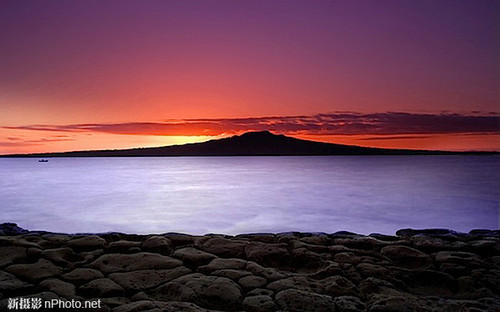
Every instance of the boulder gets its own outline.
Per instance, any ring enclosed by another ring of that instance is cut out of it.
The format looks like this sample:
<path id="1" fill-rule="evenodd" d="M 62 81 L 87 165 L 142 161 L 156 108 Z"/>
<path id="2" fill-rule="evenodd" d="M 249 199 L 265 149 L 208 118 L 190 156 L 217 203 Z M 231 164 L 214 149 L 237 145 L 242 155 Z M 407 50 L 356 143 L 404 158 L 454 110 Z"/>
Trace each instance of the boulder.
<path id="1" fill-rule="evenodd" d="M 298 275 L 299 276 L 294 276 L 286 278 L 269 283 L 266 288 L 277 292 L 288 289 L 297 289 L 312 292 L 324 292 L 324 285 L 323 281 L 314 280 L 307 277 Z"/>
<path id="2" fill-rule="evenodd" d="M 120 273 L 113 273 L 109 275 L 110 280 L 111 279 L 124 288 L 124 289 L 138 291 L 147 289 L 155 287 L 162 283 L 170 281 L 176 278 L 190 273 L 192 271 L 182 266 L 173 269 L 167 270 L 139 270 L 130 272 Z"/>
<path id="3" fill-rule="evenodd" d="M 209 309 L 228 310 L 236 310 L 240 308 L 243 297 L 240 289 L 238 285 L 229 279 L 223 277 L 205 276 L 199 273 L 193 273 L 178 278 L 168 283 L 162 285 L 150 292 L 149 296 L 155 299 L 166 301 L 188 301 L 193 302 L 198 305 Z"/>
<path id="4" fill-rule="evenodd" d="M 230 279 L 236 281 L 244 277 L 251 275 L 252 274 L 248 271 L 244 270 L 226 269 L 221 269 L 223 270 L 217 270 L 212 272 L 211 275 L 216 276 L 225 277 Z"/>
<path id="5" fill-rule="evenodd" d="M 70 272 L 63 275 L 62 274 L 63 279 L 64 279 L 74 284 L 78 285 L 96 279 L 104 277 L 104 275 L 99 271 L 94 269 L 86 268 L 76 268 Z"/>
<path id="6" fill-rule="evenodd" d="M 473 253 L 468 252 L 452 251 L 441 251 L 434 254 L 433 255 L 437 263 L 452 263 L 465 266 L 470 269 L 478 268 L 483 266 L 483 262 L 479 257 L 479 256 Z"/>
<path id="7" fill-rule="evenodd" d="M 54 293 L 61 297 L 65 298 L 70 299 L 74 298 L 75 294 L 75 285 L 60 280 L 55 278 L 49 278 L 51 279 L 46 279 L 41 282 L 40 282 L 39 286 L 44 289 L 46 290 Z"/>
<path id="8" fill-rule="evenodd" d="M 13 275 L 3 271 L 0 271 L 0 294 L 13 293 L 13 294 L 17 293 L 21 293 L 34 287 L 34 285 L 20 280 Z M 1 300 L 1 295 L 0 298 Z"/>
<path id="9" fill-rule="evenodd" d="M 247 261 L 240 259 L 232 258 L 228 259 L 220 258 L 214 258 L 209 264 L 202 266 L 198 267 L 198 271 L 205 273 L 210 273 L 217 270 L 229 269 L 242 270 L 246 268 L 247 262 Z"/>
<path id="10" fill-rule="evenodd" d="M 96 235 L 89 235 L 84 237 L 76 238 L 72 239 L 67 242 L 67 246 L 73 249 L 78 250 L 90 250 L 101 249 L 105 247 L 106 245 L 106 241 L 102 238 Z"/>
<path id="11" fill-rule="evenodd" d="M 248 241 L 236 240 L 238 239 L 216 238 L 211 238 L 202 243 L 201 249 L 212 254 L 225 258 L 240 258 L 244 255 L 245 251 L 245 247 Z"/>
<path id="12" fill-rule="evenodd" d="M 340 252 L 342 253 L 337 253 L 333 258 L 333 259 L 335 262 L 344 263 L 357 264 L 361 262 L 361 257 L 358 256 L 352 252 Z"/>
<path id="13" fill-rule="evenodd" d="M 277 310 L 276 306 L 274 302 L 270 296 L 266 295 L 258 295 L 256 296 L 252 296 L 246 297 L 243 301 L 243 308 L 245 311 L 252 312 L 272 312 Z"/>
<path id="14" fill-rule="evenodd" d="M 264 277 L 265 279 L 269 281 L 273 281 L 285 278 L 288 275 L 284 273 L 272 268 L 266 268 L 254 262 L 250 261 L 247 264 L 246 269 L 255 275 Z"/>
<path id="15" fill-rule="evenodd" d="M 142 246 L 143 250 L 157 253 L 165 255 L 169 255 L 172 253 L 173 249 L 172 245 L 169 239 L 163 236 L 150 236 L 143 242 Z"/>
<path id="16" fill-rule="evenodd" d="M 322 288 L 326 294 L 333 296 L 342 296 L 351 295 L 358 296 L 360 295 L 359 291 L 356 287 L 351 281 L 346 278 L 342 276 L 336 275 L 337 276 L 332 276 L 322 280 Z"/>
<path id="17" fill-rule="evenodd" d="M 98 278 L 100 279 L 93 280 L 79 287 L 79 292 L 83 294 L 86 297 L 90 298 L 95 297 L 99 298 L 106 297 L 114 297 L 118 296 L 118 297 L 122 296 L 126 293 L 123 288 L 112 280 L 108 278 Z"/>
<path id="18" fill-rule="evenodd" d="M 382 255 L 386 256 L 392 260 L 394 264 L 404 267 L 411 268 L 426 268 L 432 265 L 432 260 L 430 256 L 416 249 L 410 247 L 399 245 L 393 245 L 382 248 L 381 253 Z"/>
<path id="19" fill-rule="evenodd" d="M 173 257 L 177 258 L 182 260 L 186 266 L 191 267 L 195 267 L 207 264 L 208 263 L 213 260 L 216 256 L 212 254 L 206 252 L 192 247 L 185 247 L 176 250 L 173 255 Z"/>
<path id="20" fill-rule="evenodd" d="M 307 311 L 310 312 L 329 312 L 327 311 L 335 312 L 335 303 L 332 297 L 326 295 L 322 295 L 312 292 L 305 291 L 301 290 L 291 289 L 281 291 L 275 295 L 275 299 L 278 307 L 284 311 L 297 312 Z"/>
<path id="21" fill-rule="evenodd" d="M 31 264 L 17 264 L 9 266 L 5 270 L 10 273 L 22 278 L 26 280 L 33 281 L 39 280 L 50 277 L 61 275 L 62 269 L 56 266 L 51 262 L 45 259 L 39 259 L 37 263 Z"/>
<path id="22" fill-rule="evenodd" d="M 408 285 L 412 288 L 412 293 L 420 295 L 429 295 L 440 296 L 445 298 L 452 297 L 454 293 L 456 293 L 458 289 L 456 280 L 450 275 L 446 273 L 438 271 L 430 270 L 423 270 L 421 271 L 416 271 L 412 273 L 410 279 L 406 281 Z"/>
<path id="23" fill-rule="evenodd" d="M 124 240 L 120 240 L 116 241 L 110 242 L 106 250 L 106 252 L 115 253 L 133 253 L 131 252 L 130 252 L 132 248 L 138 248 L 141 246 L 141 242 L 132 241 Z"/>
<path id="24" fill-rule="evenodd" d="M 142 252 L 143 253 L 127 254 L 107 254 L 103 255 L 89 265 L 94 268 L 95 268 L 105 274 L 119 272 L 126 272 L 144 269 L 171 269 L 182 265 L 181 261 L 170 257 L 157 254 Z"/>
<path id="25" fill-rule="evenodd" d="M 26 261 L 28 256 L 27 257 L 26 249 L 25 247 L 13 246 L 0 246 L 0 267 L 1 267 L 12 264 Z"/>
<path id="26" fill-rule="evenodd" d="M 269 244 L 257 242 L 251 242 L 246 245 L 245 254 L 247 259 L 258 263 L 265 266 L 274 267 L 288 267 L 292 265 L 292 259 L 290 253 L 288 252 L 287 245 L 283 243 Z"/>
<path id="27" fill-rule="evenodd" d="M 248 290 L 263 287 L 267 284 L 267 280 L 264 278 L 259 276 L 249 275 L 250 276 L 246 276 L 239 279 L 238 283 L 243 289 Z"/>
<path id="28" fill-rule="evenodd" d="M 350 296 L 339 296 L 334 298 L 335 307 L 336 307 L 335 311 L 338 312 L 361 312 L 366 311 L 366 309 L 365 305 L 358 297 Z"/>
<path id="29" fill-rule="evenodd" d="M 78 261 L 81 259 L 74 252 L 71 248 L 65 248 L 47 249 L 42 251 L 41 256 L 46 259 L 51 261 L 58 265 L 65 266 L 70 263 L 73 262 Z"/>

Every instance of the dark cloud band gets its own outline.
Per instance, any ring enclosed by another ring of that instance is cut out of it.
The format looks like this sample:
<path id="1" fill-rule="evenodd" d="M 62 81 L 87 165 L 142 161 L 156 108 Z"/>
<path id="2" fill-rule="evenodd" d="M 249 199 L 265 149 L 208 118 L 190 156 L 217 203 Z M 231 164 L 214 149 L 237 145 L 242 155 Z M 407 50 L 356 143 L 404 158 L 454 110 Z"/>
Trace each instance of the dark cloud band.
<path id="1" fill-rule="evenodd" d="M 473 133 L 496 134 L 500 133 L 500 115 L 488 113 L 482 114 L 463 114 L 453 113 L 431 114 L 419 114 L 399 112 L 390 112 L 366 114 L 353 112 L 338 112 L 329 114 L 322 114 L 307 116 L 297 116 L 211 119 L 172 119 L 161 122 L 135 122 L 112 124 L 101 123 L 97 124 L 53 125 L 38 125 L 14 127 L 3 127 L 9 129 L 47 131 L 88 132 L 100 132 L 116 134 L 143 135 L 187 136 L 216 136 L 253 131 L 269 130 L 278 133 L 293 135 L 417 135 L 444 134 Z"/>

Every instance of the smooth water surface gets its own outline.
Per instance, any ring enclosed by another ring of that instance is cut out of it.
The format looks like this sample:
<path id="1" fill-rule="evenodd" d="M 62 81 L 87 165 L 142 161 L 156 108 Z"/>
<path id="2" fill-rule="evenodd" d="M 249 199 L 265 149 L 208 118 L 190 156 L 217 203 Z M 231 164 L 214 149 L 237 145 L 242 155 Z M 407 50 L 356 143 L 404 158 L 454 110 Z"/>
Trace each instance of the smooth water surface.
<path id="1" fill-rule="evenodd" d="M 374 232 L 390 234 L 401 228 L 446 228 L 467 232 L 474 228 L 497 229 L 499 221 L 500 177 L 500 158 L 496 156 L 320 156 L 316 157 L 196 157 L 106 158 L 52 158 L 47 164 L 31 158 L 0 159 L 0 222 L 14 222 L 26 229 L 73 233 L 80 232 L 103 232 L 112 231 L 142 233 L 182 232 L 193 234 L 303 231 L 308 232 L 332 232 L 344 230 L 365 234 Z"/>

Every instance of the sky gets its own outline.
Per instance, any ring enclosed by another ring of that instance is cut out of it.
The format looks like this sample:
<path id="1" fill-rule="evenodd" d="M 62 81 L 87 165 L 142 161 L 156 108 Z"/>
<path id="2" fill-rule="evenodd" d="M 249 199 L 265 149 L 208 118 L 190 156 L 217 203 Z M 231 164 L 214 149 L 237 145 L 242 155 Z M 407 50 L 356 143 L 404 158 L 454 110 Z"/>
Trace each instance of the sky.
<path id="1" fill-rule="evenodd" d="M 422 149 L 500 151 L 500 3 L 494 0 L 454 1 L 432 0 L 352 0 L 348 1 L 292 0 L 206 0 L 202 1 L 132 0 L 58 0 L 32 1 L 2 0 L 0 7 L 0 154 L 67 151 L 159 146 L 197 142 L 261 130 L 312 140 L 378 147 Z"/>

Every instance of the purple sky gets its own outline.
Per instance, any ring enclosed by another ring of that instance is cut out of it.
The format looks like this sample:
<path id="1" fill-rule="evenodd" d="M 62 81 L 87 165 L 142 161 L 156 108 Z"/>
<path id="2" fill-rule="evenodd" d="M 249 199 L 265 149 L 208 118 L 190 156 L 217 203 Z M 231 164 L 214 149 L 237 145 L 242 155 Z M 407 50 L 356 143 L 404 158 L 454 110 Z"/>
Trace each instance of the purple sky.
<path id="1" fill-rule="evenodd" d="M 143 132 L 143 143 L 137 143 L 137 138 L 120 136 L 121 146 L 108 145 L 117 138 L 95 136 L 92 142 L 74 136 L 70 147 L 67 140 L 56 142 L 49 134 L 26 129 L 38 124 L 56 127 L 81 124 L 129 124 L 160 123 L 165 120 L 210 119 L 310 116 L 346 111 L 362 114 L 389 114 L 393 112 L 431 116 L 426 122 L 433 123 L 442 113 L 469 116 L 499 114 L 500 1 L 469 1 L 383 1 L 146 1 L 23 1 L 5 0 L 0 3 L 0 110 L 0 146 L 10 146 L 3 151 L 29 151 L 25 142 L 45 140 L 47 144 L 37 146 L 35 150 L 85 149 L 104 146 L 117 147 L 171 143 L 168 138 L 163 142 L 151 142 Z M 498 139 L 499 124 L 482 139 L 484 149 L 498 149 L 491 138 Z M 416 134 L 397 130 L 395 124 L 387 128 L 387 134 Z M 167 136 L 193 136 L 189 131 L 161 134 Z M 466 149 L 469 145 L 456 142 L 456 149 Z M 418 140 L 414 140 L 414 148 L 422 148 Z M 426 128 L 439 128 L 439 124 L 432 124 Z M 275 130 L 287 134 L 287 128 Z M 317 134 L 312 127 L 309 134 Z"/>

